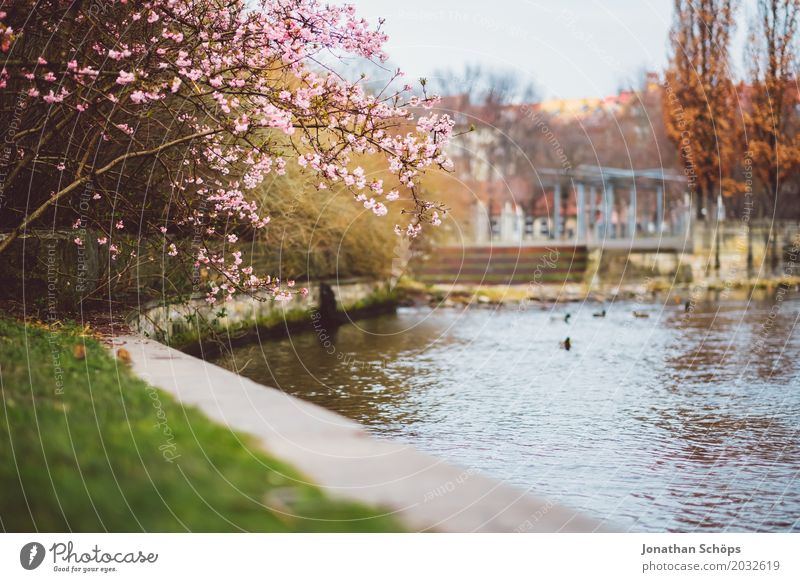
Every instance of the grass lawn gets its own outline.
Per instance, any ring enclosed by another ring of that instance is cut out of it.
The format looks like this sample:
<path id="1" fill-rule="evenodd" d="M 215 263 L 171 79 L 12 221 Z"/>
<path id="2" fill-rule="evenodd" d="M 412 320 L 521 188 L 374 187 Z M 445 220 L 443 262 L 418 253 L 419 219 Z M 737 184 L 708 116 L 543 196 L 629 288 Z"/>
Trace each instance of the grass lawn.
<path id="1" fill-rule="evenodd" d="M 379 511 L 349 502 L 333 501 L 316 488 L 303 483 L 294 469 L 260 451 L 247 437 L 217 425 L 193 408 L 186 407 L 133 375 L 124 364 L 111 357 L 101 344 L 72 325 L 53 331 L 40 324 L 22 324 L 0 316 L 0 531 L 266 531 L 271 532 L 398 531 L 398 522 Z"/>

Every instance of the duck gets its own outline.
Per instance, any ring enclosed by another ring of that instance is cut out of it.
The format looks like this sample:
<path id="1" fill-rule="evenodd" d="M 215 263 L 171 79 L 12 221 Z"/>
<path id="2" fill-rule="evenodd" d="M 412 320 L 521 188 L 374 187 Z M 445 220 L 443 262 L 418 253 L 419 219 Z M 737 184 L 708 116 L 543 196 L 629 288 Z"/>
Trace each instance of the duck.
<path id="1" fill-rule="evenodd" d="M 570 351 L 571 347 L 571 342 L 570 337 L 567 337 L 564 341 L 560 342 L 560 346 L 561 348 L 567 350 L 565 351 Z"/>
<path id="2" fill-rule="evenodd" d="M 634 311 L 633 313 L 634 317 L 639 318 L 649 318 L 649 314 L 642 312 L 638 311 Z"/>
<path id="3" fill-rule="evenodd" d="M 571 314 L 567 312 L 564 318 L 564 322 L 568 324 L 569 324 L 571 318 Z"/>
<path id="4" fill-rule="evenodd" d="M 606 315 L 606 311 L 604 308 L 602 311 L 593 313 L 593 317 L 600 318 L 604 318 Z"/>

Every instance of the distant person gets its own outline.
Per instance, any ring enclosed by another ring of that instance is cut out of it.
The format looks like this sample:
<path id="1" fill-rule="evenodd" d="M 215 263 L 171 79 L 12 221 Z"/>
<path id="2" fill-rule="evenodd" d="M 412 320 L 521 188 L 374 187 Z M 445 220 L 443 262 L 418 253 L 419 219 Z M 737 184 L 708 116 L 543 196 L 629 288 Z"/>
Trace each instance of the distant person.
<path id="1" fill-rule="evenodd" d="M 571 342 L 570 337 L 567 337 L 564 341 L 560 342 L 560 347 L 565 350 L 570 351 L 571 349 Z"/>
<path id="2" fill-rule="evenodd" d="M 564 318 L 564 322 L 568 324 L 570 323 L 571 315 L 570 313 L 567 313 Z"/>

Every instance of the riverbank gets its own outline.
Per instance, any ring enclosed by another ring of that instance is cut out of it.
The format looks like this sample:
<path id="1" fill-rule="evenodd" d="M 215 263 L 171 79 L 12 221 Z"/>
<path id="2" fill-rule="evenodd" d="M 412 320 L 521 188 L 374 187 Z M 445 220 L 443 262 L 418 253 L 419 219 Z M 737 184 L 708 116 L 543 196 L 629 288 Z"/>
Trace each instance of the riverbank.
<path id="1" fill-rule="evenodd" d="M 334 413 L 145 338 L 130 336 L 111 338 L 116 360 L 87 328 L 26 323 L 0 318 L 0 375 L 5 413 L 0 425 L 11 446 L 0 448 L 0 515 L 5 531 L 260 531 L 264 532 L 487 531 L 600 531 L 603 527 L 575 512 L 489 479 L 472 470 L 455 467 L 401 444 L 371 439 L 361 426 Z"/>
<path id="2" fill-rule="evenodd" d="M 121 352 L 122 359 L 114 359 L 88 329 L 68 325 L 48 326 L 0 318 L 0 376 L 4 414 L 0 419 L 0 430 L 7 445 L 0 448 L 0 522 L 5 531 L 208 531 L 219 532 L 252 531 L 268 532 L 399 531 L 404 528 L 384 511 L 326 495 L 289 464 L 266 453 L 254 438 L 213 422 L 200 411 L 134 375 L 126 363 L 131 353 Z"/>
<path id="3" fill-rule="evenodd" d="M 168 392 L 185 405 L 194 406 L 215 421 L 251 435 L 269 452 L 298 468 L 330 497 L 388 509 L 406 528 L 416 531 L 460 532 L 578 532 L 604 531 L 611 527 L 587 518 L 581 513 L 484 476 L 472 469 L 459 467 L 419 452 L 413 447 L 391 440 L 375 439 L 359 424 L 336 413 L 218 366 L 144 338 L 130 336 L 116 338 L 114 343 L 130 352 L 134 372 L 152 384 Z"/>
<path id="4" fill-rule="evenodd" d="M 690 301 L 692 297 L 709 294 L 741 297 L 773 293 L 781 286 L 792 289 L 800 289 L 800 276 L 761 279 L 711 280 L 700 283 L 671 284 L 660 279 L 645 279 L 636 283 L 624 283 L 617 285 L 594 285 L 586 283 L 511 285 L 458 285 L 426 284 L 410 279 L 403 279 L 395 289 L 397 300 L 400 305 L 411 306 L 463 307 L 489 305 L 515 305 L 533 303 L 574 303 L 578 302 L 603 303 L 619 300 L 634 300 L 643 302 L 658 301 L 666 299 L 679 303 Z"/>
<path id="5" fill-rule="evenodd" d="M 233 300 L 217 306 L 208 305 L 203 295 L 181 302 L 150 302 L 133 311 L 127 318 L 128 325 L 136 333 L 187 353 L 205 358 L 214 357 L 224 349 L 266 339 L 284 337 L 296 332 L 316 330 L 314 323 L 321 311 L 329 312 L 327 326 L 332 327 L 341 323 L 392 312 L 397 307 L 397 294 L 387 282 L 371 280 L 339 280 L 327 282 L 318 282 L 309 286 L 309 293 L 304 296 L 297 295 L 290 302 L 277 302 L 267 295 L 236 295 Z M 327 297 L 325 303 L 321 299 L 323 286 Z"/>

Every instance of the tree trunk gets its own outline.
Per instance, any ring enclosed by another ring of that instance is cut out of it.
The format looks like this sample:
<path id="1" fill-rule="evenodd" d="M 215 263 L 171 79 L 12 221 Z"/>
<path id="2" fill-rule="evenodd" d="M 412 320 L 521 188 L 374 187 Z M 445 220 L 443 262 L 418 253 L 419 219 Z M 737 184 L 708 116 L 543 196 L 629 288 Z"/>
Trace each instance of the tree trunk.
<path id="1" fill-rule="evenodd" d="M 697 220 L 702 221 L 706 221 L 705 206 L 705 193 L 702 188 L 697 190 L 695 198 L 696 198 L 696 216 Z"/>
<path id="2" fill-rule="evenodd" d="M 781 244 L 781 239 L 779 235 L 779 232 L 776 228 L 772 237 L 772 243 L 770 249 L 770 260 L 771 272 L 774 276 L 778 271 L 780 261 L 779 260 L 779 249 L 782 245 Z"/>

